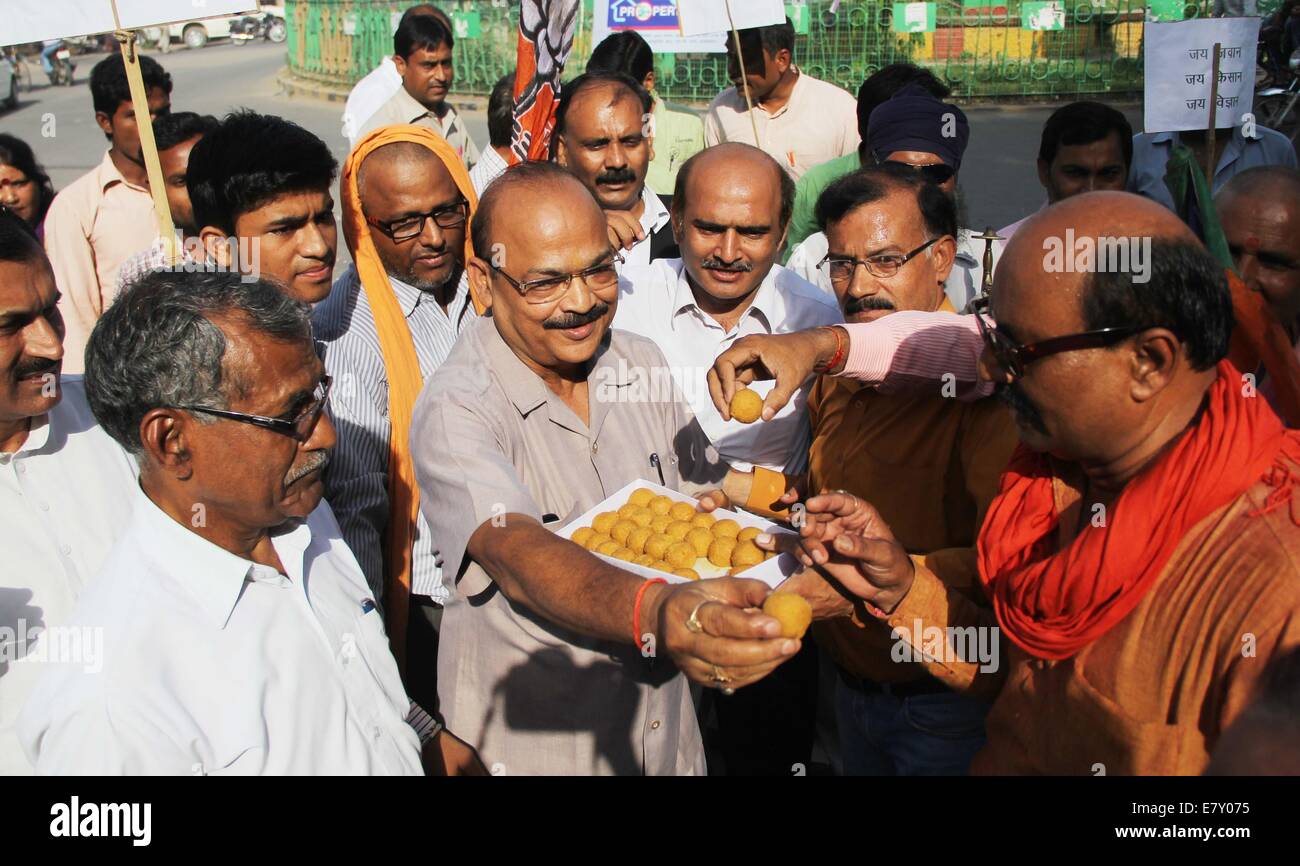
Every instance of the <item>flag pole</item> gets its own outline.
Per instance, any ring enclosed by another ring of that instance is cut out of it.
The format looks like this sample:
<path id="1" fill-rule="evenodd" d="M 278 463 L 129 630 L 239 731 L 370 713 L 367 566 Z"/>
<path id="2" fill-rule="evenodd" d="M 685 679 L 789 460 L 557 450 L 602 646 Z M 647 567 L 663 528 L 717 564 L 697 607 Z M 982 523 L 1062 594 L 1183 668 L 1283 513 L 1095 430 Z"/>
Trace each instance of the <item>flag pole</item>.
<path id="1" fill-rule="evenodd" d="M 165 184 L 152 127 L 147 95 L 138 58 L 135 32 L 122 30 L 116 0 L 110 0 L 115 28 L 114 36 L 119 41 L 127 77 L 152 199 L 156 213 L 163 250 L 169 265 L 175 265 L 179 260 L 180 251 L 176 242 L 175 231 L 166 196 Z"/>
<path id="2" fill-rule="evenodd" d="M 729 0 L 723 0 L 726 10 L 736 51 L 741 74 L 743 93 L 755 140 L 755 146 L 761 149 L 761 145 L 757 128 L 756 119 L 753 113 L 753 103 L 747 79 L 747 75 L 738 31 L 735 25 Z"/>

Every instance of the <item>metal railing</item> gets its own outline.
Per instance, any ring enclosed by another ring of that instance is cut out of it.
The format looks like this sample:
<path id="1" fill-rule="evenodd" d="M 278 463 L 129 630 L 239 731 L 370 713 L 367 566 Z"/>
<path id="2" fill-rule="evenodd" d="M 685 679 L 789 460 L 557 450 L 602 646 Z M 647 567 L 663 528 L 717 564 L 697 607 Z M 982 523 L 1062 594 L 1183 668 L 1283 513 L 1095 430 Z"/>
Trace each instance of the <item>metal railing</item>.
<path id="1" fill-rule="evenodd" d="M 1142 89 L 1142 26 L 1149 13 L 1166 18 L 1191 18 L 1207 14 L 1212 0 L 1182 3 L 1177 0 L 1061 0 L 1062 13 L 1049 23 L 1059 29 L 1027 29 L 1031 22 L 1042 27 L 1041 4 L 1025 0 L 949 0 L 933 3 L 933 22 L 921 18 L 925 32 L 905 32 L 895 17 L 903 5 L 890 2 L 842 2 L 833 16 L 831 0 L 808 0 L 800 17 L 808 23 L 796 37 L 795 61 L 810 74 L 855 91 L 863 79 L 890 62 L 909 61 L 929 68 L 950 85 L 957 96 L 972 99 L 1068 97 L 1090 94 L 1135 94 Z M 289 70 L 300 76 L 347 86 L 360 79 L 392 51 L 391 35 L 396 17 L 410 3 L 391 0 L 287 0 Z M 456 92 L 485 96 L 500 77 L 514 68 L 519 0 L 445 0 L 438 5 L 455 17 L 465 32 L 455 43 Z M 656 56 L 660 91 L 667 99 L 705 103 L 728 85 L 724 55 L 679 54 Z M 584 67 L 591 50 L 591 0 L 587 0 L 569 68 L 575 75 Z M 1264 0 L 1260 10 L 1269 12 L 1280 0 Z"/>

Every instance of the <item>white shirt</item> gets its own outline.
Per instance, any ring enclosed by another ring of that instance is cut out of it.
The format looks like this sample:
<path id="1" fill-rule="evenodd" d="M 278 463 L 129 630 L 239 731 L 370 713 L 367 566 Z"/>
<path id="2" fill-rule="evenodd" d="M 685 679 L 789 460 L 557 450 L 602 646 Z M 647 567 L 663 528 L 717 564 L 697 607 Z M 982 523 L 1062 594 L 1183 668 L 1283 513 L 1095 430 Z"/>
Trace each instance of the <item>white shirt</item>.
<path id="1" fill-rule="evenodd" d="M 660 259 L 643 268 L 624 268 L 620 276 L 620 294 L 613 326 L 653 339 L 667 359 L 673 377 L 707 435 L 726 461 L 743 472 L 755 465 L 795 474 L 806 470 L 810 433 L 806 410 L 806 389 L 801 388 L 772 421 L 749 424 L 722 420 L 709 395 L 706 376 L 716 357 L 743 335 L 787 333 L 842 322 L 842 315 L 834 300 L 787 269 L 775 264 L 759 286 L 752 302 L 734 329 L 727 331 L 697 306 L 681 259 Z M 765 398 L 774 382 L 756 382 L 749 387 Z"/>
<path id="2" fill-rule="evenodd" d="M 342 117 L 342 135 L 349 140 L 350 147 L 354 146 L 361 130 L 366 121 L 402 87 L 402 79 L 391 56 L 385 56 L 379 65 L 356 84 L 349 94 Z"/>
<path id="3" fill-rule="evenodd" d="M 15 661 L 29 653 L 41 630 L 64 625 L 88 580 L 97 573 L 115 541 L 129 523 L 136 484 L 135 461 L 97 425 L 85 398 L 81 376 L 66 376 L 62 378 L 62 400 L 46 415 L 34 420 L 27 439 L 14 454 L 0 453 L 0 603 L 0 756 L 0 776 L 32 772 L 15 734 L 14 723 L 36 680 L 46 665 L 36 660 Z"/>
<path id="4" fill-rule="evenodd" d="M 645 206 L 639 221 L 646 236 L 629 250 L 623 250 L 624 267 L 646 266 L 650 264 L 652 234 L 670 222 L 671 215 L 657 194 L 647 185 L 643 185 L 641 198 Z"/>
<path id="5" fill-rule="evenodd" d="M 131 524 L 78 604 L 68 623 L 103 634 L 98 668 L 77 662 L 52 665 L 33 693 L 18 721 L 19 738 L 40 774 L 185 775 L 218 774 L 421 774 L 419 740 L 405 720 L 410 708 L 378 613 L 357 562 L 345 545 L 331 510 L 324 502 L 300 525 L 272 539 L 287 576 L 221 549 L 172 519 L 139 491 Z"/>
<path id="6" fill-rule="evenodd" d="M 975 237 L 971 229 L 959 229 L 956 254 L 953 267 L 945 284 L 945 293 L 955 310 L 964 312 L 969 302 L 981 294 L 984 274 L 983 261 L 985 242 Z M 786 264 L 788 268 L 834 297 L 828 274 L 817 266 L 828 253 L 828 242 L 824 233 L 816 231 L 795 248 Z M 993 244 L 993 263 L 995 268 L 1000 257 L 1004 243 L 996 240 Z"/>
<path id="7" fill-rule="evenodd" d="M 477 196 L 481 198 L 488 185 L 507 170 L 508 164 L 493 147 L 488 146 L 481 152 L 479 160 L 469 172 L 470 180 Z"/>

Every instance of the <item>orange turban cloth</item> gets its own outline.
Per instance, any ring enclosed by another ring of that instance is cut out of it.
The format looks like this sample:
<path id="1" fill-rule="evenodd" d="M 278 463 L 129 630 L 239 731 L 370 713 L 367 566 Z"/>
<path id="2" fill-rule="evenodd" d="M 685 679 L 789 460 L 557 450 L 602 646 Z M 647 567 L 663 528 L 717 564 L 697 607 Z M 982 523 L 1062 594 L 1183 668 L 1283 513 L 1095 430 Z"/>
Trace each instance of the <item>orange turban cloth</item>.
<path id="1" fill-rule="evenodd" d="M 428 128 L 405 125 L 378 128 L 360 140 L 347 159 L 340 179 L 345 239 L 373 314 L 388 383 L 388 407 L 391 427 L 387 468 L 387 484 L 390 510 L 385 543 L 384 611 L 391 649 L 400 669 L 405 676 L 406 631 L 409 615 L 413 542 L 420 504 L 409 440 L 413 408 L 423 384 L 413 338 L 370 234 L 358 192 L 357 175 L 364 160 L 378 148 L 401 141 L 424 145 L 441 161 L 468 203 L 470 220 L 477 209 L 477 198 L 463 162 L 446 140 Z M 469 222 L 465 225 L 465 261 L 473 256 Z"/>

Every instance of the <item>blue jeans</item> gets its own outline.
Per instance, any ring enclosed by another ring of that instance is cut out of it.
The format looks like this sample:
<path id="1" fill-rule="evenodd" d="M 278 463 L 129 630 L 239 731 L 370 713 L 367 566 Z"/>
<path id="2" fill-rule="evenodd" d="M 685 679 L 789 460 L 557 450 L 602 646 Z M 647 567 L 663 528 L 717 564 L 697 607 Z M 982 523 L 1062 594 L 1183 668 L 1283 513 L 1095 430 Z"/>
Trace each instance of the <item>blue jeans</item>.
<path id="1" fill-rule="evenodd" d="M 45 73 L 48 76 L 54 71 L 53 58 L 54 53 L 64 46 L 61 42 L 43 48 L 40 57 L 42 66 Z"/>
<path id="2" fill-rule="evenodd" d="M 838 677 L 835 700 L 844 775 L 916 776 L 929 775 L 966 775 L 973 757 L 985 744 L 984 720 L 990 705 L 976 699 L 948 691 L 902 697 L 857 687 Z"/>

